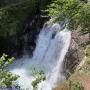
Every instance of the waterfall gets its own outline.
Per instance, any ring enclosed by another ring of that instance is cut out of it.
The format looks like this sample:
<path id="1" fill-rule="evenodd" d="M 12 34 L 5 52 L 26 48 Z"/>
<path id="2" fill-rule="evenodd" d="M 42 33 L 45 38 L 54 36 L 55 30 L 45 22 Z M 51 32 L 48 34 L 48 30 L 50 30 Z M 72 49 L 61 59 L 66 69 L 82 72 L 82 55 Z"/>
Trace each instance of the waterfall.
<path id="1" fill-rule="evenodd" d="M 11 72 L 20 76 L 21 77 L 17 80 L 18 84 L 24 88 L 30 88 L 27 90 L 33 90 L 33 88 L 31 84 L 32 82 L 32 81 L 36 78 L 31 75 L 31 71 L 30 67 L 33 66 L 36 68 L 41 69 L 44 71 L 46 78 L 46 80 L 42 82 L 38 85 L 38 90 L 52 90 L 53 86 L 54 87 L 63 80 L 65 79 L 65 77 L 63 71 L 63 65 L 64 59 L 69 47 L 71 38 L 71 32 L 66 28 L 62 30 L 62 26 L 60 24 L 56 23 L 52 25 L 44 25 L 44 26 L 40 33 L 36 42 L 37 43 L 34 53 L 33 51 L 33 56 L 34 57 L 30 58 L 27 56 L 22 57 L 21 59 L 17 60 L 10 66 L 10 70 Z"/>

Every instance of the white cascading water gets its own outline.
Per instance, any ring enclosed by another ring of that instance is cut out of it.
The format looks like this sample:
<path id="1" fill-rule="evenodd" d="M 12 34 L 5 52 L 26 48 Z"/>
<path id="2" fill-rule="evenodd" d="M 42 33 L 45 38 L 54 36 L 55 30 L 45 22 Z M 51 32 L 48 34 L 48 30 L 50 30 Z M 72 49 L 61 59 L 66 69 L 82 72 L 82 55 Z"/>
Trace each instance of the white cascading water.
<path id="1" fill-rule="evenodd" d="M 46 78 L 46 80 L 42 82 L 38 85 L 38 90 L 52 90 L 52 88 L 56 86 L 61 80 L 65 79 L 63 72 L 62 74 L 63 70 L 63 65 L 64 59 L 69 47 L 71 38 L 71 32 L 66 28 L 62 30 L 60 25 L 56 23 L 57 24 L 50 25 L 52 26 L 48 25 L 45 25 L 39 35 L 37 42 L 36 48 L 33 54 L 33 57 L 31 59 L 27 56 L 24 57 L 20 59 L 15 61 L 10 67 L 10 71 L 15 74 L 19 75 L 20 77 L 17 81 L 20 86 L 24 88 L 28 88 L 28 90 L 33 90 L 33 88 L 31 84 L 32 82 L 32 81 L 36 78 L 31 75 L 31 71 L 30 67 L 32 66 L 36 68 L 41 69 L 44 71 Z"/>

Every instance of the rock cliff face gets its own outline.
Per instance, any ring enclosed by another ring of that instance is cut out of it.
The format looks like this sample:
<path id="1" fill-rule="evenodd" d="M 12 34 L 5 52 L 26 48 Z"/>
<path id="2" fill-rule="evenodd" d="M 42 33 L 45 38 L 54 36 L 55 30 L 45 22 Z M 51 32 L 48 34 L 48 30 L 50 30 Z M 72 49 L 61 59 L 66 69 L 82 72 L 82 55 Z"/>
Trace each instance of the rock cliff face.
<path id="1" fill-rule="evenodd" d="M 38 37 L 39 33 L 40 32 L 42 28 L 44 23 L 48 20 L 49 20 L 50 17 L 48 15 L 47 17 L 46 14 L 48 12 L 44 12 L 45 15 L 42 16 L 46 16 L 45 17 L 40 16 L 43 14 L 40 12 L 39 14 L 32 16 L 34 17 L 30 16 L 29 19 L 29 20 L 26 24 L 24 28 L 23 32 L 18 39 L 18 43 L 19 45 L 18 49 L 20 52 L 19 53 L 23 55 L 24 53 L 24 55 L 27 54 L 30 56 L 32 56 L 32 53 L 35 48 L 36 44 L 36 41 Z"/>
<path id="2" fill-rule="evenodd" d="M 72 38 L 70 47 L 68 52 L 67 53 L 65 60 L 66 60 L 65 63 L 65 68 L 67 71 L 66 76 L 67 74 L 67 79 L 63 82 L 61 82 L 58 86 L 53 89 L 54 90 L 70 90 L 72 86 L 71 84 L 70 86 L 70 81 L 75 82 L 73 83 L 77 82 L 79 82 L 77 83 L 81 85 L 79 86 L 84 88 L 84 90 L 88 90 L 90 89 L 89 85 L 90 87 L 90 82 L 89 84 L 90 80 L 90 44 L 85 46 L 86 45 L 82 45 L 89 41 L 90 43 L 90 37 L 87 33 L 87 35 L 80 35 L 80 32 L 76 31 L 73 31 L 72 34 Z"/>
<path id="3" fill-rule="evenodd" d="M 2 20 L 2 22 L 1 21 L 0 25 L 3 27 L 0 32 L 0 55 L 1 57 L 2 53 L 5 53 L 9 55 L 9 56 L 13 56 L 17 57 L 22 55 L 23 53 L 24 43 L 26 46 L 26 43 L 27 42 L 30 47 L 28 51 L 30 51 L 29 54 L 30 54 L 35 47 L 35 42 L 38 34 L 41 29 L 41 26 L 42 28 L 44 22 L 47 21 L 48 17 L 43 17 L 43 14 L 46 15 L 47 15 L 47 12 L 43 13 L 42 13 L 39 11 L 44 10 L 47 5 L 48 4 L 49 4 L 51 0 L 31 0 L 33 1 L 28 0 L 24 1 L 26 0 L 15 0 L 17 1 L 9 0 L 1 0 L 0 3 L 1 1 L 0 6 L 0 8 L 2 8 L 2 10 L 0 10 L 0 12 L 6 10 L 4 11 L 8 12 L 8 14 L 4 14 L 5 20 Z M 11 22 L 11 23 L 9 23 L 5 21 L 9 21 L 10 22 L 9 20 L 11 20 Z M 26 36 L 27 37 L 27 41 L 26 41 L 25 40 Z M 12 20 L 13 17 L 16 20 Z M 2 23 L 4 21 L 6 22 L 4 24 Z M 13 33 L 11 32 L 14 32 L 14 35 Z M 1 7 L 3 6 L 3 8 Z M 42 16 L 40 16 L 41 14 Z M 12 23 L 13 22 L 13 25 Z M 11 34 L 12 33 L 12 36 Z"/>
<path id="4" fill-rule="evenodd" d="M 86 42 L 89 41 L 89 35 L 88 34 L 86 35 L 81 35 L 79 31 L 72 31 L 72 37 L 70 46 L 67 54 L 65 60 L 65 68 L 67 72 L 67 75 L 69 73 L 73 73 L 80 62 L 81 62 L 85 55 L 85 51 L 84 53 L 85 49 L 86 48 L 82 45 Z"/>

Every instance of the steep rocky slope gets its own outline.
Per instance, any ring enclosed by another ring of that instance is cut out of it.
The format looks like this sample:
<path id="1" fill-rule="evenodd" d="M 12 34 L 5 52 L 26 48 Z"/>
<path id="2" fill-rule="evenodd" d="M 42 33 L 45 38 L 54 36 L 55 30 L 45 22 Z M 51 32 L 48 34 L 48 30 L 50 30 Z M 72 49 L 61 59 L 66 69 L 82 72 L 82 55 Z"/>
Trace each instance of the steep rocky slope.
<path id="1" fill-rule="evenodd" d="M 72 38 L 70 47 L 65 59 L 66 59 L 65 65 L 67 72 L 66 77 L 67 75 L 67 80 L 66 80 L 57 86 L 54 90 L 90 90 L 90 86 L 89 88 L 90 84 L 90 45 L 85 45 L 85 42 L 88 42 L 90 39 L 89 35 L 88 34 L 86 35 L 79 35 L 81 34 L 77 31 L 73 31 L 75 32 L 72 32 Z M 70 84 L 70 83 L 74 83 L 75 84 Z M 77 88 L 80 87 L 79 89 Z M 74 89 L 75 88 L 77 89 Z"/>

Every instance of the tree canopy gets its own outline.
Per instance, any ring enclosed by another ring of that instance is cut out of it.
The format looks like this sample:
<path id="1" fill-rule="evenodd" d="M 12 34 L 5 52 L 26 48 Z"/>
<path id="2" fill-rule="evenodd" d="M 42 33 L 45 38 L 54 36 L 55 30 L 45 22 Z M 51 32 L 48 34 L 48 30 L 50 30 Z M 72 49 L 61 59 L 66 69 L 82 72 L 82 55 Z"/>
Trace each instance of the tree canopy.
<path id="1" fill-rule="evenodd" d="M 53 17 L 56 17 L 55 22 L 58 21 L 65 21 L 63 20 L 68 19 L 68 28 L 71 30 L 77 30 L 79 27 L 81 31 L 86 34 L 86 33 L 90 33 L 90 2 L 86 2 L 85 0 L 52 0 L 52 3 L 49 7 L 48 12 L 49 10 L 49 15 Z"/>

